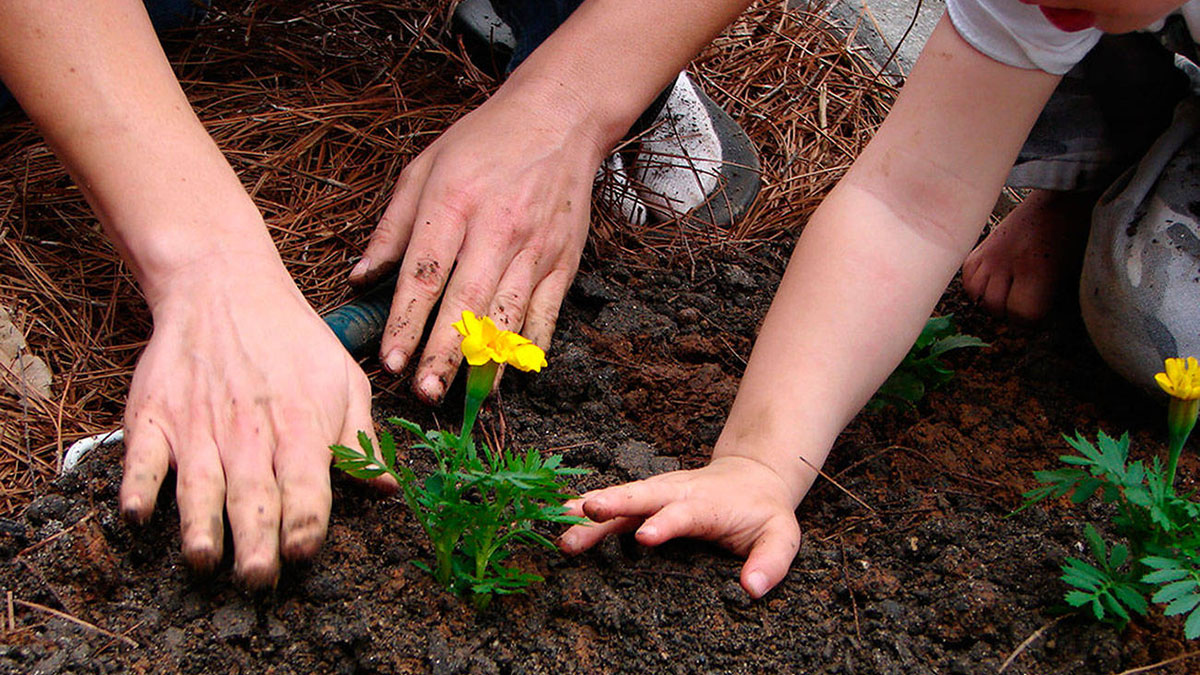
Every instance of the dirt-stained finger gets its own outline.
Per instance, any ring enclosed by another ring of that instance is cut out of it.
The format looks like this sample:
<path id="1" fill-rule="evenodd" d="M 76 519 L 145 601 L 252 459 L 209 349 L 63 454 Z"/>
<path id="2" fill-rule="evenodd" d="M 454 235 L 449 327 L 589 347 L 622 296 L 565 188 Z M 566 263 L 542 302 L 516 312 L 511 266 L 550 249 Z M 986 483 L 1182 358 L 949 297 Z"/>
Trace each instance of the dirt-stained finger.
<path id="1" fill-rule="evenodd" d="M 585 516 L 595 522 L 603 522 L 623 516 L 648 517 L 660 510 L 667 504 L 675 500 L 675 490 L 667 481 L 650 479 L 607 488 L 585 498 L 582 509 Z"/>
<path id="2" fill-rule="evenodd" d="M 556 327 L 557 319 L 567 292 L 575 276 L 576 267 L 554 269 L 537 284 L 530 297 L 523 323 L 523 334 L 544 350 L 548 350 Z"/>
<path id="3" fill-rule="evenodd" d="M 343 427 L 338 443 L 346 447 L 359 448 L 358 434 L 364 432 L 378 455 L 380 446 L 371 414 L 371 399 L 370 384 L 364 375 L 351 394 Z M 394 494 L 399 490 L 399 485 L 394 478 L 385 474 L 366 482 L 386 496 Z M 397 449 L 399 463 L 403 458 L 404 448 L 402 443 Z"/>
<path id="4" fill-rule="evenodd" d="M 417 207 L 423 186 L 428 175 L 430 162 L 414 161 L 403 171 L 398 179 L 388 204 L 370 239 L 362 257 L 351 271 L 350 282 L 359 285 L 374 282 L 396 266 L 407 248 L 412 232 Z"/>
<path id="5" fill-rule="evenodd" d="M 526 249 L 517 254 L 504 272 L 497 285 L 488 313 L 501 329 L 524 334 L 524 325 L 526 312 L 534 290 L 548 269 L 540 254 L 532 249 Z"/>
<path id="6" fill-rule="evenodd" d="M 153 420 L 140 421 L 145 412 L 135 412 L 126 416 L 126 425 L 124 469 L 119 496 L 120 510 L 127 520 L 140 524 L 146 522 L 153 513 L 157 495 L 169 468 L 170 460 L 170 447 L 167 439 Z"/>
<path id="7" fill-rule="evenodd" d="M 422 354 L 414 380 L 413 390 L 419 398 L 430 403 L 439 403 L 458 369 L 462 359 L 460 346 L 462 338 L 452 325 L 461 319 L 464 311 L 471 311 L 479 315 L 487 315 L 503 270 L 508 263 L 510 252 L 482 246 L 482 242 L 464 242 L 464 249 L 456 265 L 453 277 L 448 282 L 442 302 Z"/>
<path id="8" fill-rule="evenodd" d="M 234 576 L 249 588 L 266 588 L 276 584 L 280 567 L 279 544 L 281 503 L 272 460 L 275 442 L 269 423 L 260 409 L 237 413 L 232 421 L 232 433 L 219 441 L 222 460 L 226 473 L 226 508 L 234 543 Z"/>
<path id="9" fill-rule="evenodd" d="M 274 473 L 278 488 L 281 509 L 280 552 L 284 560 L 301 560 L 309 558 L 318 551 L 326 536 L 332 499 L 329 464 L 330 459 L 329 441 L 312 421 L 314 415 L 292 414 L 285 417 L 286 422 L 278 432 L 278 446 L 274 455 Z"/>
<path id="10" fill-rule="evenodd" d="M 465 220 L 460 213 L 448 208 L 424 209 L 418 211 L 412 236 L 400 269 L 387 324 L 382 338 L 380 355 L 385 368 L 393 373 L 400 373 L 416 351 L 431 311 L 440 298 L 447 284 L 462 242 Z"/>
<path id="11" fill-rule="evenodd" d="M 185 560 L 193 570 L 204 573 L 212 571 L 222 558 L 224 541 L 225 475 L 215 443 L 209 437 L 196 437 L 184 447 L 177 449 L 177 467 L 176 498 L 179 509 L 182 553 Z"/>
<path id="12" fill-rule="evenodd" d="M 657 546 L 673 538 L 687 537 L 710 540 L 718 533 L 718 524 L 721 514 L 714 504 L 691 501 L 669 503 L 647 518 L 636 534 L 637 540 L 645 546 Z"/>

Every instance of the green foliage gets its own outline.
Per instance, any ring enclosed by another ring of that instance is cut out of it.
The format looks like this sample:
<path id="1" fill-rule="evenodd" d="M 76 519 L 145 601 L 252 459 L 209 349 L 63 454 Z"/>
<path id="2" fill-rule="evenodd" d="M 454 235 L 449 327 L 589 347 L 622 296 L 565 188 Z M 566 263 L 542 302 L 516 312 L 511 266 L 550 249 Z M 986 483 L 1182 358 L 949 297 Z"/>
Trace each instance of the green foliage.
<path id="1" fill-rule="evenodd" d="M 890 405 L 912 408 L 923 399 L 926 393 L 943 385 L 953 377 L 954 373 L 940 357 L 951 350 L 969 347 L 986 347 L 990 345 L 974 336 L 959 334 L 952 315 L 929 318 L 909 352 L 865 407 L 869 410 L 878 410 Z"/>
<path id="2" fill-rule="evenodd" d="M 504 449 L 496 451 L 482 443 L 477 446 L 470 434 L 459 436 L 446 431 L 424 431 L 418 424 L 393 417 L 387 421 L 403 428 L 417 440 L 412 447 L 432 453 L 438 468 L 422 481 L 406 466 L 396 464 L 396 441 L 390 432 L 381 433 L 378 454 L 365 433 L 359 433 L 359 449 L 333 445 L 336 467 L 359 479 L 369 479 L 387 474 L 397 479 L 406 502 L 432 542 L 436 566 L 417 565 L 433 574 L 442 585 L 460 595 L 469 592 L 477 608 L 485 607 L 493 595 L 524 592 L 530 584 L 543 579 L 502 563 L 511 555 L 511 545 L 522 542 L 554 549 L 554 543 L 532 528 L 536 522 L 575 524 L 583 520 L 566 514 L 565 501 L 573 496 L 564 492 L 568 476 L 583 474 L 587 470 L 561 467 L 561 454 L 544 458 L 533 449 L 523 454 Z"/>
<path id="3" fill-rule="evenodd" d="M 1063 565 L 1062 580 L 1072 588 L 1063 599 L 1074 608 L 1088 608 L 1096 619 L 1122 626 L 1130 620 L 1132 612 L 1144 615 L 1150 602 L 1166 605 L 1165 615 L 1188 614 L 1184 632 L 1188 639 L 1200 638 L 1200 505 L 1185 496 L 1177 495 L 1168 477 L 1168 471 L 1156 457 L 1147 465 L 1140 460 L 1129 462 L 1129 434 L 1115 439 L 1100 431 L 1095 445 L 1081 434 L 1063 437 L 1079 454 L 1059 457 L 1068 468 L 1035 472 L 1035 478 L 1044 485 L 1024 493 L 1027 501 L 1018 511 L 1043 500 L 1067 496 L 1077 505 L 1095 497 L 1117 508 L 1112 521 L 1116 534 L 1127 543 L 1109 546 L 1090 523 L 1084 533 L 1095 564 L 1069 557 Z"/>

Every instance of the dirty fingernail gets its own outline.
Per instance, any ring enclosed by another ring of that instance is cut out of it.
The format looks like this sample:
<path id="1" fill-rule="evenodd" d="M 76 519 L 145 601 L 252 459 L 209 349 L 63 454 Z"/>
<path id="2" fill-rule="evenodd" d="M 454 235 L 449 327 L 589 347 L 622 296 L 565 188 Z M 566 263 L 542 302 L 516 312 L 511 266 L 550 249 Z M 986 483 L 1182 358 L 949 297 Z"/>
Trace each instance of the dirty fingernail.
<path id="1" fill-rule="evenodd" d="M 389 352 L 384 361 L 384 365 L 387 370 L 393 373 L 399 373 L 403 368 L 405 364 L 405 356 L 399 349 Z"/>
<path id="2" fill-rule="evenodd" d="M 768 581 L 765 574 L 760 571 L 753 571 L 747 577 L 746 584 L 751 595 L 755 598 L 761 597 L 767 590 Z"/>
<path id="3" fill-rule="evenodd" d="M 369 272 L 371 265 L 371 259 L 365 256 L 360 259 L 360 261 L 351 269 L 350 276 L 353 278 L 364 276 Z"/>
<path id="4" fill-rule="evenodd" d="M 636 534 L 638 538 L 654 538 L 657 534 L 657 528 L 651 525 L 646 525 L 639 529 Z"/>
<path id="5" fill-rule="evenodd" d="M 436 403 L 439 402 L 443 394 L 441 378 L 435 375 L 426 375 L 420 382 L 418 386 L 418 394 L 427 401 Z"/>
<path id="6" fill-rule="evenodd" d="M 141 519 L 142 503 L 139 497 L 131 497 L 126 499 L 122 505 L 122 513 L 126 519 L 132 522 L 139 522 Z"/>

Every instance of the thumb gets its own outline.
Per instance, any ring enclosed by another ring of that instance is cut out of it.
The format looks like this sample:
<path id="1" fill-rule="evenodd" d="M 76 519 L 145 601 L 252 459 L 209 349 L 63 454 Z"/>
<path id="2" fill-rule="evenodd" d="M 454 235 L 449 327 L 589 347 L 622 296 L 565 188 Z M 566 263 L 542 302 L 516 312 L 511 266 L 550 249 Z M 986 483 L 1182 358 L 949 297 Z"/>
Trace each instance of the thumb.
<path id="1" fill-rule="evenodd" d="M 800 528 L 793 514 L 786 516 L 779 516 L 768 523 L 763 533 L 754 543 L 742 568 L 740 580 L 742 586 L 753 598 L 758 599 L 782 581 L 798 551 L 801 538 Z"/>

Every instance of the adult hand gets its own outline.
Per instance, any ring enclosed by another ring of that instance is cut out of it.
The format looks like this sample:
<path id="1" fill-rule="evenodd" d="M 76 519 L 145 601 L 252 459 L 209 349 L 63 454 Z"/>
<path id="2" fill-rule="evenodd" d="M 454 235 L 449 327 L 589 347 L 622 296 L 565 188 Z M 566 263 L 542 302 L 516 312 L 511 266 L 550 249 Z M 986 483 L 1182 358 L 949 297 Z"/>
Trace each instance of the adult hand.
<path id="1" fill-rule="evenodd" d="M 589 518 L 597 524 L 574 525 L 560 537 L 560 548 L 569 555 L 579 553 L 593 546 L 608 535 L 635 530 L 638 542 L 647 546 L 656 546 L 676 537 L 690 537 L 712 541 L 747 559 L 741 570 L 740 584 L 753 598 L 759 598 L 782 580 L 799 548 L 800 532 L 794 511 L 793 491 L 779 474 L 765 464 L 749 458 L 731 456 L 714 458 L 705 468 L 667 473 L 643 480 L 590 492 L 568 504 L 570 514 Z"/>
<path id="2" fill-rule="evenodd" d="M 197 570 L 210 570 L 222 559 L 223 511 L 227 512 L 235 549 L 235 576 L 251 587 L 271 586 L 277 578 L 280 558 L 299 559 L 314 555 L 325 537 L 330 511 L 330 443 L 355 444 L 360 430 L 374 437 L 370 412 L 371 388 L 364 373 L 298 291 L 276 255 L 228 255 L 196 263 L 159 285 L 162 294 L 153 301 L 154 333 L 135 370 L 126 412 L 126 459 L 119 505 L 130 519 L 141 522 L 149 517 L 169 465 L 177 470 L 177 494 L 184 558 Z"/>
<path id="3" fill-rule="evenodd" d="M 543 348 L 548 347 L 562 301 L 577 270 L 588 228 L 592 183 L 604 151 L 593 135 L 584 130 L 578 110 L 560 100 L 552 103 L 502 89 L 481 106 L 457 122 L 402 171 L 389 204 L 360 261 L 351 274 L 351 282 L 363 283 L 376 279 L 400 261 L 399 277 L 380 354 L 386 369 L 399 373 L 414 355 L 434 305 L 442 300 L 414 379 L 414 391 L 427 402 L 439 402 L 459 365 L 458 335 L 451 326 L 466 309 L 492 317 L 501 328 L 522 333 Z"/>

